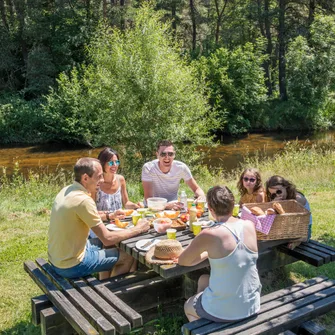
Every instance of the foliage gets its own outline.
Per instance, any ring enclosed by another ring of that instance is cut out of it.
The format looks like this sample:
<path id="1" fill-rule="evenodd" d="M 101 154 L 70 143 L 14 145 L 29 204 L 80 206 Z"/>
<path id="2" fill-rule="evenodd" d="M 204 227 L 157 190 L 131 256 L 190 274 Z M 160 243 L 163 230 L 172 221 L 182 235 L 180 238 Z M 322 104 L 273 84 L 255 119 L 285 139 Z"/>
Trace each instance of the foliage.
<path id="1" fill-rule="evenodd" d="M 225 48 L 220 48 L 207 58 L 201 57 L 197 65 L 200 77 L 205 78 L 210 90 L 210 101 L 212 108 L 216 108 L 218 112 L 220 124 L 220 128 L 232 134 L 236 134 L 245 132 L 258 123 L 260 115 L 259 110 L 260 104 L 266 100 L 263 70 L 261 65 L 264 60 L 261 50 L 248 42 L 243 48 L 239 47 L 231 51 Z"/>
<path id="2" fill-rule="evenodd" d="M 58 82 L 60 88 L 49 95 L 45 110 L 50 139 L 61 139 L 95 145 L 109 144 L 114 145 L 122 145 L 126 150 L 131 164 L 138 164 L 151 158 L 158 140 L 169 138 L 177 144 L 187 141 L 198 145 L 210 142 L 208 133 L 215 125 L 213 117 L 208 108 L 201 84 L 196 80 L 192 67 L 179 57 L 178 49 L 169 36 L 168 25 L 160 22 L 160 15 L 148 5 L 144 5 L 138 11 L 132 28 L 123 32 L 101 25 L 88 49 L 91 65 L 82 67 L 80 71 L 74 69 L 70 76 L 62 74 Z"/>
<path id="3" fill-rule="evenodd" d="M 6 95 L 0 96 L 0 143 L 41 143 L 43 140 L 43 126 L 42 111 L 40 105 L 40 100 L 25 101 L 23 98 L 17 95 L 8 94 Z"/>

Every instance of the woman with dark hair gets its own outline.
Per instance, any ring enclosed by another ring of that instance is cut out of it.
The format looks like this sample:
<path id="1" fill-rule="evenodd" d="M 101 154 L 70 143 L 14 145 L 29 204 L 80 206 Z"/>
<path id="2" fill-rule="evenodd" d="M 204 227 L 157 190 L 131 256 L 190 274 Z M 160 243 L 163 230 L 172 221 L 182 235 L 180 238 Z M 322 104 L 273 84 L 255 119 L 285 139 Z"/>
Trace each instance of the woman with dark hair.
<path id="1" fill-rule="evenodd" d="M 287 200 L 294 199 L 305 208 L 310 212 L 310 206 L 307 200 L 303 194 L 297 190 L 295 185 L 289 181 L 282 177 L 278 175 L 274 175 L 267 180 L 266 185 L 266 194 L 268 201 L 272 201 Z M 308 233 L 308 241 L 311 237 L 312 214 L 310 217 Z M 291 244 L 292 249 L 293 244 Z"/>
<path id="2" fill-rule="evenodd" d="M 98 210 L 102 220 L 109 220 L 116 217 L 124 215 L 126 213 L 122 210 L 122 206 L 126 209 L 136 209 L 140 207 L 129 200 L 127 191 L 125 178 L 121 175 L 117 173 L 120 162 L 119 154 L 114 150 L 112 148 L 106 147 L 99 153 L 98 157 L 103 169 L 104 180 L 95 196 L 94 194 Z"/>
<path id="3" fill-rule="evenodd" d="M 178 264 L 184 266 L 193 266 L 208 258 L 211 270 L 210 275 L 203 275 L 199 278 L 197 294 L 188 299 L 184 306 L 185 314 L 190 322 L 200 318 L 205 318 L 217 322 L 226 322 L 244 319 L 258 312 L 260 308 L 260 296 L 261 286 L 256 265 L 258 257 L 257 240 L 254 222 L 231 217 L 234 206 L 234 197 L 231 191 L 225 186 L 215 186 L 210 189 L 207 194 L 208 209 L 216 221 L 214 225 L 202 231 L 183 252 L 179 257 Z"/>

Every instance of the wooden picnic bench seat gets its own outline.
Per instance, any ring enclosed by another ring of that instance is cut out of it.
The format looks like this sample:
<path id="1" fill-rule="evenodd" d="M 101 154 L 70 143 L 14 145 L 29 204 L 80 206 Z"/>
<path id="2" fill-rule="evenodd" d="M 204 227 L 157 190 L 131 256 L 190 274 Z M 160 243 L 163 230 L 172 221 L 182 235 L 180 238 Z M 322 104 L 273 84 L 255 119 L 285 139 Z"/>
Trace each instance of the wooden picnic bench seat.
<path id="1" fill-rule="evenodd" d="M 50 264 L 43 259 L 39 258 L 36 261 L 37 265 L 31 261 L 24 262 L 24 268 L 35 282 L 40 287 L 47 297 L 43 296 L 37 297 L 32 299 L 33 309 L 33 318 L 35 318 L 35 323 L 41 321 L 41 327 L 42 333 L 46 334 L 48 328 L 43 320 L 45 317 L 51 319 L 51 334 L 53 326 L 56 322 L 59 327 L 59 311 L 66 320 L 64 327 L 69 329 L 69 324 L 78 334 L 105 334 L 112 335 L 117 333 L 122 334 L 129 333 L 132 328 L 136 328 L 143 325 L 143 321 L 142 316 L 109 290 L 106 286 L 93 276 L 68 280 L 55 273 Z M 40 312 L 41 319 L 36 316 Z M 54 320 L 58 317 L 57 322 Z M 58 328 L 58 335 L 60 331 Z"/>
<path id="2" fill-rule="evenodd" d="M 235 334 L 245 335 L 256 334 L 265 334 L 269 335 L 282 333 L 300 325 L 304 322 L 326 313 L 335 308 L 335 280 L 330 280 L 325 277 L 320 276 L 292 286 L 287 288 L 276 291 L 261 297 L 261 309 L 258 315 L 239 321 L 224 323 L 211 322 L 205 319 L 200 319 L 183 325 L 183 334 L 189 335 L 224 334 L 222 335 Z"/>
<path id="3" fill-rule="evenodd" d="M 299 260 L 301 260 L 314 266 L 318 267 L 327 263 L 335 261 L 335 248 L 325 244 L 313 240 L 309 240 L 311 241 L 302 243 L 298 246 L 292 250 L 288 248 L 284 245 L 277 247 L 282 252 Z"/>

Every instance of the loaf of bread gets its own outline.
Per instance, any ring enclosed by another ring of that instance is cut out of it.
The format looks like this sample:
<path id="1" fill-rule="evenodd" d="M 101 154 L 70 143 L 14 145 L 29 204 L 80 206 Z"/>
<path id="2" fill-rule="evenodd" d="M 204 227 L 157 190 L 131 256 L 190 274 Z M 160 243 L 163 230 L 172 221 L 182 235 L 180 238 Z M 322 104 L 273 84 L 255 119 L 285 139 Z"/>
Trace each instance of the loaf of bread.
<path id="1" fill-rule="evenodd" d="M 284 214 L 285 212 L 283 208 L 280 203 L 276 202 L 274 202 L 273 205 L 273 207 L 278 214 Z"/>
<path id="2" fill-rule="evenodd" d="M 277 214 L 275 210 L 273 208 L 269 208 L 265 211 L 266 215 L 272 215 Z"/>
<path id="3" fill-rule="evenodd" d="M 257 216 L 262 215 L 264 215 L 265 214 L 263 210 L 259 207 L 255 206 L 250 208 L 251 213 Z"/>

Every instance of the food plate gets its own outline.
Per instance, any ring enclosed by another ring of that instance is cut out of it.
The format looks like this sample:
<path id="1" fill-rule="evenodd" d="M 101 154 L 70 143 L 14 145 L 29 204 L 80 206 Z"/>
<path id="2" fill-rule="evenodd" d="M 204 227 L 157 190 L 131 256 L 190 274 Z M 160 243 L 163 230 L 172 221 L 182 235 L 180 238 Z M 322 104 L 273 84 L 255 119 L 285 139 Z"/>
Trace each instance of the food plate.
<path id="1" fill-rule="evenodd" d="M 121 228 L 116 225 L 113 223 L 107 224 L 106 227 L 108 230 L 115 231 L 120 231 L 130 228 L 134 227 L 134 226 L 130 221 L 128 225 L 129 226 L 124 227 L 126 228 Z"/>
<path id="2" fill-rule="evenodd" d="M 205 221 L 199 221 L 197 222 L 201 222 L 202 225 L 200 226 L 203 228 L 208 228 L 212 226 L 212 224 L 213 226 L 215 222 L 211 220 L 207 221 L 203 220 Z M 189 221 L 188 222 L 187 220 L 186 225 L 189 226 Z"/>
<path id="3" fill-rule="evenodd" d="M 136 245 L 134 246 L 139 250 L 144 251 L 148 251 L 152 246 L 156 244 L 160 241 L 162 240 L 158 239 L 155 239 L 156 238 L 152 239 L 145 239 L 137 241 Z"/>

